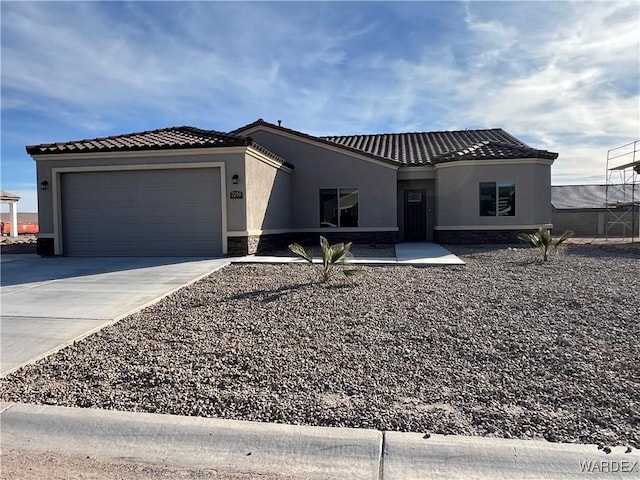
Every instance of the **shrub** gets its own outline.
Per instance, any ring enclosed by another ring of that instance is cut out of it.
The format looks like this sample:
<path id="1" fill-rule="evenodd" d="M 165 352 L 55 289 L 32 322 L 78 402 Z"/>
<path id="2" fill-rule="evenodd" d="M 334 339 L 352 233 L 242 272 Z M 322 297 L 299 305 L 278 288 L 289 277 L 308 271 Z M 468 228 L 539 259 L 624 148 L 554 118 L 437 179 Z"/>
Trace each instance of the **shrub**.
<path id="1" fill-rule="evenodd" d="M 543 261 L 548 261 L 550 249 L 553 247 L 554 251 L 569 238 L 573 235 L 573 231 L 565 231 L 562 236 L 554 240 L 549 229 L 540 227 L 538 232 L 532 234 L 526 233 L 520 233 L 518 236 L 519 239 L 528 243 L 532 246 L 540 249 L 543 256 Z"/>
<path id="2" fill-rule="evenodd" d="M 358 270 L 354 269 L 345 268 L 348 264 L 348 259 L 351 255 L 350 250 L 353 242 L 343 243 L 337 243 L 331 246 L 325 237 L 320 236 L 320 242 L 322 263 L 317 265 L 320 269 L 320 277 L 322 282 L 328 282 L 333 276 L 338 265 L 343 268 L 338 268 L 346 277 L 357 274 Z M 313 259 L 300 244 L 294 243 L 287 246 L 291 251 L 313 265 Z"/>

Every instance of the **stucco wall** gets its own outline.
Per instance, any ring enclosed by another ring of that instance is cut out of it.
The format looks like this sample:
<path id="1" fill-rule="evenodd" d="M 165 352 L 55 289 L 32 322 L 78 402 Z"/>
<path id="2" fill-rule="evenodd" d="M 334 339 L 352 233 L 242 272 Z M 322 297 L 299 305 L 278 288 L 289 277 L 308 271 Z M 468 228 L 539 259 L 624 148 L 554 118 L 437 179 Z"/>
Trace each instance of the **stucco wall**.
<path id="1" fill-rule="evenodd" d="M 295 169 L 291 177 L 291 220 L 293 229 L 320 229 L 319 210 L 319 190 L 325 188 L 358 188 L 359 209 L 358 228 L 397 228 L 397 211 L 396 207 L 397 185 L 397 173 L 395 167 L 371 162 L 302 141 L 296 138 L 286 137 L 272 131 L 260 130 L 249 134 L 253 140 L 294 165 Z"/>
<path id="2" fill-rule="evenodd" d="M 227 149 L 220 149 L 218 151 L 201 154 L 173 154 L 157 156 L 151 155 L 139 156 L 111 155 L 95 155 L 90 158 L 82 155 L 72 156 L 62 159 L 56 155 L 42 156 L 46 159 L 36 161 L 37 184 L 45 180 L 49 182 L 48 190 L 38 190 L 39 227 L 41 234 L 54 234 L 53 206 L 54 183 L 53 168 L 74 168 L 83 169 L 89 167 L 134 165 L 156 164 L 154 165 L 185 163 L 220 162 L 224 163 L 226 172 L 227 210 L 227 230 L 246 230 L 245 199 L 229 202 L 228 197 L 229 193 L 233 188 L 231 177 L 235 172 L 244 178 L 245 174 L 244 151 L 237 150 L 232 152 Z"/>
<path id="3" fill-rule="evenodd" d="M 291 222 L 290 208 L 291 200 L 290 193 L 291 174 L 281 169 L 276 168 L 261 161 L 248 153 L 245 164 L 246 180 L 247 228 L 250 233 L 256 231 L 289 229 Z"/>
<path id="4" fill-rule="evenodd" d="M 550 164 L 519 163 L 515 160 L 512 164 L 486 164 L 463 162 L 437 165 L 436 195 L 437 199 L 436 212 L 437 228 L 445 229 L 449 227 L 480 227 L 507 228 L 511 226 L 542 225 L 551 223 L 551 195 Z M 516 216 L 479 216 L 479 182 L 514 182 L 516 186 Z"/>
<path id="5" fill-rule="evenodd" d="M 552 214 L 552 220 L 554 233 L 558 235 L 567 230 L 573 231 L 576 236 L 584 236 L 589 237 L 604 236 L 605 232 L 605 212 L 592 211 L 586 210 L 561 210 L 553 209 Z"/>
<path id="6" fill-rule="evenodd" d="M 629 210 L 625 216 L 621 211 L 609 213 L 604 209 L 574 209 L 560 210 L 553 208 L 552 211 L 553 229 L 555 234 L 560 234 L 567 230 L 573 231 L 575 237 L 603 237 L 607 236 L 614 237 L 632 236 L 633 213 Z M 640 220 L 640 210 L 636 212 L 636 218 Z M 640 235 L 638 232 L 638 225 L 636 224 L 636 235 Z"/>

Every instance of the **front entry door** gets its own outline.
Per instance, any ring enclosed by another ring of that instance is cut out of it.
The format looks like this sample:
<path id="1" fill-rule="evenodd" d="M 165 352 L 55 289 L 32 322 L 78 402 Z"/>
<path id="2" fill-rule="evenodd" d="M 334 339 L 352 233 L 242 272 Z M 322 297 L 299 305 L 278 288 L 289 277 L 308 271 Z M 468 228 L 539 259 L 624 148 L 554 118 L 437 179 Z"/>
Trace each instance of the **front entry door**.
<path id="1" fill-rule="evenodd" d="M 427 237 L 426 212 L 426 190 L 420 189 L 404 190 L 404 241 L 410 242 L 413 241 L 426 241 Z"/>

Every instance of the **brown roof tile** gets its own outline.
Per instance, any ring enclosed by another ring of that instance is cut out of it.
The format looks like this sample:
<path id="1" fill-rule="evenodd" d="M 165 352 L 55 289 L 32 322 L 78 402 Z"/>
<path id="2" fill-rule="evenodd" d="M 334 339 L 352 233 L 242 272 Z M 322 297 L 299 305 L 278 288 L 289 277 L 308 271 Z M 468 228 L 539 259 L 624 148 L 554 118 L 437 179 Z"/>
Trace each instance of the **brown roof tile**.
<path id="1" fill-rule="evenodd" d="M 331 144 L 353 152 L 366 155 L 395 165 L 408 166 L 430 165 L 459 160 L 503 159 L 520 158 L 539 158 L 554 159 L 558 157 L 556 153 L 535 149 L 525 144 L 502 129 L 491 129 L 427 132 L 396 133 L 317 137 L 280 126 L 261 119 L 231 132 L 231 134 L 239 134 L 256 126 L 263 125 L 322 143 Z"/>
<path id="2" fill-rule="evenodd" d="M 433 164 L 455 161 L 466 160 L 501 159 L 526 158 L 540 158 L 554 160 L 558 157 L 557 153 L 536 149 L 530 147 L 503 143 L 504 142 L 484 141 L 462 149 L 444 153 L 437 156 L 432 159 Z"/>
<path id="3" fill-rule="evenodd" d="M 187 126 L 182 126 L 99 138 L 28 146 L 26 148 L 29 154 L 85 153 L 140 150 L 175 149 L 216 147 L 246 145 L 251 145 L 251 139 L 212 130 L 204 130 Z"/>
<path id="4" fill-rule="evenodd" d="M 502 129 L 484 129 L 478 130 L 398 133 L 365 135 L 321 137 L 324 139 L 345 146 L 365 151 L 371 154 L 391 159 L 401 164 L 408 166 L 426 165 L 458 160 L 496 159 L 505 158 L 546 158 L 555 159 L 558 154 L 532 148 L 517 139 Z"/>
<path id="5" fill-rule="evenodd" d="M 252 141 L 251 137 L 243 137 L 213 130 L 205 130 L 187 126 L 181 126 L 92 139 L 27 146 L 26 150 L 30 155 L 109 152 L 150 150 L 179 149 L 243 146 L 250 146 L 290 168 L 294 167 L 278 156 Z"/>
<path id="6" fill-rule="evenodd" d="M 80 153 L 221 147 L 236 146 L 250 146 L 288 166 L 293 167 L 281 158 L 264 148 L 254 143 L 250 137 L 245 137 L 241 133 L 257 126 L 265 126 L 318 142 L 399 166 L 416 166 L 463 160 L 530 158 L 556 159 L 558 155 L 552 152 L 532 148 L 501 129 L 464 130 L 458 131 L 420 132 L 318 137 L 259 120 L 228 133 L 185 126 L 77 141 L 27 146 L 27 152 L 32 155 L 71 153 Z"/>

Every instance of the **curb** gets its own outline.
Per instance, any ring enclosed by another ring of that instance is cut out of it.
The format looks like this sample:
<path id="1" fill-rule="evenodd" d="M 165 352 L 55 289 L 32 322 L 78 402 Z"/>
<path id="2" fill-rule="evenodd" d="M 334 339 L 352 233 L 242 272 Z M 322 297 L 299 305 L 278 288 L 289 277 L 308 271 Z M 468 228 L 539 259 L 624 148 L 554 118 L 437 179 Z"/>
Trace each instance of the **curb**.
<path id="1" fill-rule="evenodd" d="M 49 451 L 69 455 L 89 455 L 95 458 L 237 472 L 291 475 L 317 479 L 382 480 L 543 479 L 554 480 L 584 478 L 627 479 L 640 477 L 640 451 L 615 446 L 609 453 L 595 445 L 550 443 L 546 441 L 396 432 L 384 432 L 366 429 L 304 426 L 158 414 L 39 405 L 1 403 L 0 410 L 2 429 L 2 448 L 13 448 L 31 451 Z"/>
<path id="2" fill-rule="evenodd" d="M 2 448 L 12 447 L 25 450 L 50 451 L 70 455 L 89 455 L 93 457 L 186 467 L 303 476 L 310 478 L 335 478 L 359 480 L 374 480 L 378 478 L 382 435 L 379 431 L 348 428 L 314 427 L 156 414 L 20 404 L 13 404 L 1 413 L 2 431 Z"/>

